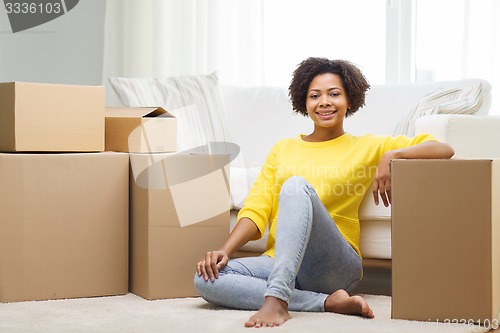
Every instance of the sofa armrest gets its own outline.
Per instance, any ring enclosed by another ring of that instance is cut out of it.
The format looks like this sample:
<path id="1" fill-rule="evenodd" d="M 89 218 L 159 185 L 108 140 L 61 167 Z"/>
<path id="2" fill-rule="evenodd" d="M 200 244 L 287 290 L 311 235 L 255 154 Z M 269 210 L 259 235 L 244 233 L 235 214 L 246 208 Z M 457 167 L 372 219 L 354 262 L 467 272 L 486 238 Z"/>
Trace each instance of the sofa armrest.
<path id="1" fill-rule="evenodd" d="M 441 141 L 450 144 L 455 150 L 455 154 L 453 158 L 500 158 L 500 145 L 496 144 L 500 141 L 500 116 L 484 115 L 462 115 L 442 114 L 419 117 L 415 123 L 415 134 L 427 133 L 432 135 Z"/>

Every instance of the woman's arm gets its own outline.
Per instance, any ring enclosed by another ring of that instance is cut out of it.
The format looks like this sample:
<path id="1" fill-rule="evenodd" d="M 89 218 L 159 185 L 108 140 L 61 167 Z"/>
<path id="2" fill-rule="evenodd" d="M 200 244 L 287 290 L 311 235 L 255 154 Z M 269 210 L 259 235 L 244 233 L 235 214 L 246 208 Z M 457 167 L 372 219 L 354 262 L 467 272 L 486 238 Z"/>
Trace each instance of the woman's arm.
<path id="1" fill-rule="evenodd" d="M 383 203 L 387 207 L 391 201 L 391 189 L 390 166 L 391 160 L 396 159 L 449 159 L 454 155 L 454 151 L 452 147 L 446 143 L 434 141 L 428 141 L 406 148 L 398 149 L 389 151 L 384 154 L 378 166 L 373 185 L 373 193 L 375 204 L 379 205 L 379 194 L 382 199 Z"/>
<path id="2" fill-rule="evenodd" d="M 219 250 L 207 252 L 204 258 L 197 265 L 197 272 L 199 276 L 203 276 L 205 281 L 211 280 L 213 282 L 219 275 L 219 270 L 223 268 L 227 263 L 231 254 L 239 249 L 250 240 L 257 238 L 260 232 L 255 223 L 251 219 L 243 217 L 239 220 L 229 237 Z"/>

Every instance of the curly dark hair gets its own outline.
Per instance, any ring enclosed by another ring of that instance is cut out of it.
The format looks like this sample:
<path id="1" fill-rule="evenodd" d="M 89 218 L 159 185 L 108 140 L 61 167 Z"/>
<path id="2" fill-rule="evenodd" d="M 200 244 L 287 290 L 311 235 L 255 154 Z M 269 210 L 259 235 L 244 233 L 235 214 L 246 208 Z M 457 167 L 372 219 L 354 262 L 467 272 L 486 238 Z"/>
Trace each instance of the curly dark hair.
<path id="1" fill-rule="evenodd" d="M 351 108 L 347 110 L 346 117 L 350 116 L 356 112 L 360 108 L 365 105 L 365 93 L 370 87 L 365 77 L 359 68 L 350 62 L 345 60 L 330 60 L 326 58 L 310 57 L 300 63 L 294 72 L 289 88 L 289 94 L 292 104 L 293 110 L 307 117 L 306 100 L 309 86 L 312 80 L 318 75 L 329 73 L 335 74 L 340 77 Z"/>

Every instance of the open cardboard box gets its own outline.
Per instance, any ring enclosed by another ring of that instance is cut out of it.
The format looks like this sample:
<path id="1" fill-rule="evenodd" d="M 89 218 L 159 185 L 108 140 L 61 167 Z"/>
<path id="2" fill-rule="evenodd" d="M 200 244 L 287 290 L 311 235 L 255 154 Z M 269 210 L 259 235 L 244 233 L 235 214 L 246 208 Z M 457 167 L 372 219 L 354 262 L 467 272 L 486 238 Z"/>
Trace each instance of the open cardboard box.
<path id="1" fill-rule="evenodd" d="M 52 151 L 65 152 L 91 152 L 104 150 L 104 86 L 86 86 L 14 82 L 0 83 L 0 151 L 7 152 L 48 152 Z"/>
<path id="2" fill-rule="evenodd" d="M 106 107 L 105 114 L 105 144 L 106 150 L 111 151 L 138 153 L 147 153 L 172 152 L 176 151 L 177 119 L 161 107 L 141 108 L 130 108 Z"/>
<path id="3" fill-rule="evenodd" d="M 498 327 L 500 316 L 500 160 L 394 160 L 391 165 L 392 185 L 392 318 L 472 324 L 480 324 L 489 328 Z"/>
<path id="4" fill-rule="evenodd" d="M 154 299 L 197 296 L 193 283 L 197 263 L 206 252 L 220 246 L 229 236 L 229 155 L 189 154 L 161 153 L 163 154 L 130 154 L 131 164 L 130 198 L 131 202 L 131 244 L 130 291 L 147 299 Z"/>

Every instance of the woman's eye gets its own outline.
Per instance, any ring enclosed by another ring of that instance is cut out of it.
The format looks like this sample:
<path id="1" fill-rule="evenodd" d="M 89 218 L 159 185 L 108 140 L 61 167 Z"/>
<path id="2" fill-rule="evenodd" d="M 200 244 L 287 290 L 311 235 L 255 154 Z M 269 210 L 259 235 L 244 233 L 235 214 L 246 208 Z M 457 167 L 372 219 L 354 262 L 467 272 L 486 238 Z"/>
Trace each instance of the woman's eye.
<path id="1" fill-rule="evenodd" d="M 315 99 L 319 97 L 317 94 L 312 94 L 314 95 L 310 95 L 310 98 Z"/>
<path id="2" fill-rule="evenodd" d="M 335 93 L 331 93 L 330 95 L 336 97 L 334 96 L 338 96 L 341 95 L 337 92 L 333 92 Z"/>

